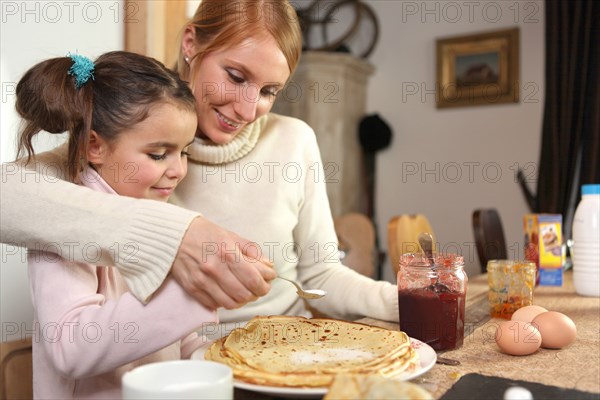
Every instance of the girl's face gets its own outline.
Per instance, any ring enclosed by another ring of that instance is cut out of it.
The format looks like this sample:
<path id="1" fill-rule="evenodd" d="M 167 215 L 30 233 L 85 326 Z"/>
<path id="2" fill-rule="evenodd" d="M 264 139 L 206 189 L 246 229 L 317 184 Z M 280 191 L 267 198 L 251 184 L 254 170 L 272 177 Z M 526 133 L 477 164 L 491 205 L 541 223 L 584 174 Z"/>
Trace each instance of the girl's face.
<path id="1" fill-rule="evenodd" d="M 282 89 L 290 74 L 287 60 L 275 41 L 270 35 L 262 38 L 249 38 L 239 45 L 234 47 L 209 53 L 198 61 L 192 60 L 191 69 L 195 71 L 193 84 L 198 120 L 198 136 L 219 144 L 229 143 L 243 128 L 271 110 L 277 93 Z M 192 48 L 191 55 L 196 54 Z"/>
<path id="2" fill-rule="evenodd" d="M 96 168 L 100 175 L 118 194 L 131 197 L 167 201 L 177 185 L 187 174 L 187 149 L 193 141 L 197 125 L 196 114 L 168 103 L 164 103 L 152 108 L 149 117 L 122 133 L 113 141 L 108 143 L 96 134 L 91 137 L 88 153 L 88 159 Z"/>

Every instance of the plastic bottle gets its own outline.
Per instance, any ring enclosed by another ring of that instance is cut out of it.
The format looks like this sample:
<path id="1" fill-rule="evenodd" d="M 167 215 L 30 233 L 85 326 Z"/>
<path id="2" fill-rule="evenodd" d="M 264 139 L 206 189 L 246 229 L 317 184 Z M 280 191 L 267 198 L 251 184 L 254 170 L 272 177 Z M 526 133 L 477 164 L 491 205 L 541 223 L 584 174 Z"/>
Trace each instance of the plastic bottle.
<path id="1" fill-rule="evenodd" d="M 582 199 L 578 205 L 574 216 L 572 234 L 574 243 L 572 247 L 573 277 L 575 289 L 578 294 L 589 296 L 600 296 L 600 184 L 586 184 L 581 187 Z"/>

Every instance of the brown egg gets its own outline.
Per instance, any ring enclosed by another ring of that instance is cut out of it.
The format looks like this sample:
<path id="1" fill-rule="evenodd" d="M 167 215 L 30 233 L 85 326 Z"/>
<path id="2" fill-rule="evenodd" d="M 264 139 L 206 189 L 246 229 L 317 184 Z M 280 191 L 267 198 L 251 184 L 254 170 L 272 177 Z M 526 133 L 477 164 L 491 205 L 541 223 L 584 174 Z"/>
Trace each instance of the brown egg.
<path id="1" fill-rule="evenodd" d="M 541 313 L 533 319 L 532 324 L 535 325 L 540 332 L 542 337 L 542 347 L 546 348 L 555 349 L 563 348 L 573 342 L 576 337 L 576 327 L 573 321 L 567 316 L 561 313 L 553 311 L 548 311 L 550 312 Z"/>
<path id="2" fill-rule="evenodd" d="M 535 317 L 540 314 L 549 311 L 541 306 L 531 305 L 520 308 L 513 313 L 511 320 L 517 320 L 527 322 L 532 322 Z"/>
<path id="3" fill-rule="evenodd" d="M 495 340 L 497 344 L 503 352 L 512 355 L 526 355 L 531 354 L 538 350 L 542 342 L 542 337 L 536 327 L 530 323 L 516 320 L 514 321 L 510 320 L 501 323 L 496 332 Z"/>

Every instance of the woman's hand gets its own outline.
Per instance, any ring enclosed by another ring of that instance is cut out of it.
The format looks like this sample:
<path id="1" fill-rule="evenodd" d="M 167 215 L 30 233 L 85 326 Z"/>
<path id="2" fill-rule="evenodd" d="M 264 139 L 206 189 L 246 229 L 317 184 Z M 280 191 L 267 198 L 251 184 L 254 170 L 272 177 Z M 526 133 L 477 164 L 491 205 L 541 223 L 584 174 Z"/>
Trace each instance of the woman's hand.
<path id="1" fill-rule="evenodd" d="M 267 294 L 271 288 L 270 281 L 276 277 L 276 273 L 268 260 L 261 258 L 261 250 L 257 245 L 231 232 L 224 229 L 201 217 L 197 217 L 193 220 L 184 236 L 171 270 L 174 277 L 185 290 L 207 308 L 214 309 L 221 307 L 232 309 L 240 307 L 247 303 Z"/>

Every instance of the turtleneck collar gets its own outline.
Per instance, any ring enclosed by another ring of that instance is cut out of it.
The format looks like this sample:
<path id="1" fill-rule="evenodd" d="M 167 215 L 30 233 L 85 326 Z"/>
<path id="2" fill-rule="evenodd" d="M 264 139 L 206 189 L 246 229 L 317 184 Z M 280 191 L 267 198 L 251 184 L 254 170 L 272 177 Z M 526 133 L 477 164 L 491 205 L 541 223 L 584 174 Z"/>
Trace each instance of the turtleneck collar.
<path id="1" fill-rule="evenodd" d="M 268 114 L 245 127 L 240 133 L 238 133 L 231 142 L 221 145 L 215 144 L 205 139 L 196 138 L 189 149 L 190 159 L 196 162 L 216 165 L 220 164 L 224 164 L 238 160 L 250 152 L 256 145 L 268 118 Z"/>

